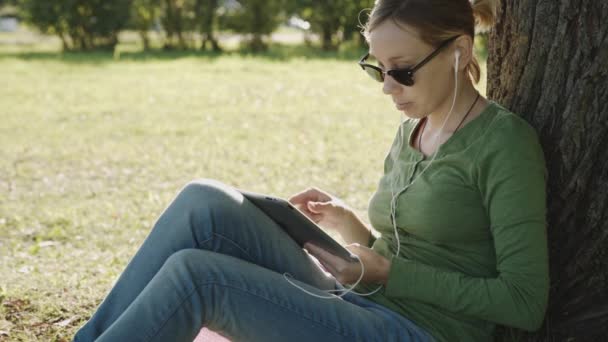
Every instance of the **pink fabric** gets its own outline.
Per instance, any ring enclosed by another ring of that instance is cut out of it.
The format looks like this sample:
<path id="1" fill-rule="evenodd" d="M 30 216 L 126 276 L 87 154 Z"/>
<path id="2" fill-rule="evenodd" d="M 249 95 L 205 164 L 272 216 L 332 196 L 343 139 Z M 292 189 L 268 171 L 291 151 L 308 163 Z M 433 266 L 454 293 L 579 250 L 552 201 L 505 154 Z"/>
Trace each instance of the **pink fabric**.
<path id="1" fill-rule="evenodd" d="M 230 342 L 230 340 L 215 332 L 206 328 L 202 328 L 197 336 L 193 342 Z"/>

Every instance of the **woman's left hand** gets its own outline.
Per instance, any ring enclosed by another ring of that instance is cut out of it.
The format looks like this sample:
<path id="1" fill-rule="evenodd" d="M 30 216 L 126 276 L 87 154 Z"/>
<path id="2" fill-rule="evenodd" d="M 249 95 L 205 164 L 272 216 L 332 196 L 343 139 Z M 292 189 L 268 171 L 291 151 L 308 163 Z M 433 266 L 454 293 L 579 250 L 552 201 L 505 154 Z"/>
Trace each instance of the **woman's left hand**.
<path id="1" fill-rule="evenodd" d="M 361 275 L 361 264 L 358 262 L 348 262 L 311 243 L 307 243 L 303 246 L 309 253 L 319 260 L 325 269 L 329 272 L 342 284 L 353 284 L 358 280 Z M 355 243 L 345 246 L 351 253 L 356 254 L 364 265 L 365 271 L 361 283 L 380 283 L 385 285 L 388 277 L 391 261 L 367 247 Z"/>

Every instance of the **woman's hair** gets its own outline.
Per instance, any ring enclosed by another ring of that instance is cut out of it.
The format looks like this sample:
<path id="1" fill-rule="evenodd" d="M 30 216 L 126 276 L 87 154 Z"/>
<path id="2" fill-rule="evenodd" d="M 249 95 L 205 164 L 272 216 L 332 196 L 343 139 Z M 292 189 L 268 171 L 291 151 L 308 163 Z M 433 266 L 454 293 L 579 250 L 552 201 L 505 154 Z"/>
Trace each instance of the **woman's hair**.
<path id="1" fill-rule="evenodd" d="M 470 36 L 474 40 L 475 32 L 489 29 L 494 24 L 495 10 L 495 0 L 479 0 L 475 1 L 463 0 L 376 0 L 367 22 L 363 27 L 362 34 L 369 43 L 369 33 L 387 19 L 392 20 L 396 25 L 405 24 L 416 29 L 424 42 L 432 46 L 437 46 L 443 41 L 454 36 L 465 34 Z M 473 82 L 478 83 L 480 78 L 480 65 L 475 55 L 467 66 L 465 72 L 469 74 Z"/>

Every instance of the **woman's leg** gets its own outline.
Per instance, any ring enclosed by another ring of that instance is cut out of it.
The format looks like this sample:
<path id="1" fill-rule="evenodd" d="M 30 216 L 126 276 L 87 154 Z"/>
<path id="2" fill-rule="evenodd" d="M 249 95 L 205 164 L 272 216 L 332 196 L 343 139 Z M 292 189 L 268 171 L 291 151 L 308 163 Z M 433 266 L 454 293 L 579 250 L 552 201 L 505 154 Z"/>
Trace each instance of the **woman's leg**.
<path id="1" fill-rule="evenodd" d="M 192 342 L 202 324 L 225 334 L 234 341 L 266 342 L 279 341 L 339 341 L 430 341 L 429 336 L 406 319 L 396 320 L 390 317 L 390 313 L 378 306 L 357 305 L 342 299 L 323 299 L 310 296 L 285 281 L 281 274 L 239 258 L 206 250 L 194 249 L 183 249 L 170 256 L 158 272 L 126 310 L 99 338 L 97 342 L 146 341 L 160 341 Z M 319 295 L 328 295 L 315 287 L 296 280 L 297 284 Z"/>
<path id="2" fill-rule="evenodd" d="M 112 289 L 91 318 L 75 335 L 75 341 L 93 341 L 112 325 L 138 296 L 171 255 L 183 249 L 201 249 L 232 256 L 280 273 L 288 272 L 297 279 L 322 289 L 333 289 L 335 284 L 333 277 L 328 277 L 297 244 L 273 221 L 233 188 L 217 181 L 203 179 L 191 182 L 183 188 L 172 202 L 158 218 L 149 235 L 127 266 Z"/>

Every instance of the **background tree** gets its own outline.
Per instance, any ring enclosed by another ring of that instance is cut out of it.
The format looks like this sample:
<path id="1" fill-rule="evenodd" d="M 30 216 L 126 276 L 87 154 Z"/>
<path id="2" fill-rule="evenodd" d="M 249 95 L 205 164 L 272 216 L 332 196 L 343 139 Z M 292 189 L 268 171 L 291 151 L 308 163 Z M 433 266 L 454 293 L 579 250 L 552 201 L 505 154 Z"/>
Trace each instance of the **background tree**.
<path id="1" fill-rule="evenodd" d="M 166 36 L 166 39 L 163 47 L 166 49 L 174 49 L 172 48 L 186 49 L 187 45 L 184 35 L 184 31 L 186 30 L 186 19 L 189 4 L 191 0 L 161 0 L 162 15 L 161 19 Z"/>
<path id="2" fill-rule="evenodd" d="M 69 29 L 68 24 L 70 13 L 69 3 L 66 1 L 53 1 L 53 2 L 30 0 L 20 0 L 19 5 L 22 15 L 25 21 L 31 24 L 43 33 L 56 35 L 61 39 L 63 50 L 68 51 L 71 47 L 71 41 L 68 32 Z"/>
<path id="3" fill-rule="evenodd" d="M 370 0 L 331 1 L 315 0 L 292 0 L 290 4 L 291 8 L 290 12 L 307 21 L 311 24 L 311 30 L 320 37 L 321 44 L 321 48 L 326 51 L 337 50 L 344 41 L 354 39 L 362 45 L 364 41 L 359 33 L 359 13 L 364 9 L 372 9 L 374 1 Z M 363 13 L 360 17 L 363 23 L 367 17 Z"/>
<path id="4" fill-rule="evenodd" d="M 160 17 L 161 11 L 160 0 L 133 0 L 131 8 L 131 23 L 133 27 L 139 34 L 142 40 L 144 46 L 144 50 L 150 50 L 150 41 L 148 33 L 149 31 Z"/>
<path id="5" fill-rule="evenodd" d="M 250 38 L 247 43 L 252 51 L 260 51 L 265 50 L 267 46 L 262 37 L 269 35 L 276 30 L 280 23 L 286 21 L 286 14 L 284 10 L 288 0 L 239 0 L 237 6 L 227 9 L 226 16 L 222 26 L 233 31 L 246 34 L 250 34 Z"/>
<path id="6" fill-rule="evenodd" d="M 131 11 L 131 26 L 138 31 L 144 44 L 144 50 L 149 49 L 150 45 L 148 32 L 159 20 L 164 30 L 164 36 L 163 49 L 188 49 L 196 46 L 196 31 L 201 33 L 201 49 L 205 49 L 209 45 L 214 52 L 221 50 L 213 33 L 217 25 L 216 21 L 220 0 L 133 0 Z"/>
<path id="7" fill-rule="evenodd" d="M 360 22 L 363 23 L 367 20 L 369 14 L 374 4 L 374 0 L 351 0 L 347 2 L 344 14 L 343 29 L 343 40 L 348 41 L 353 40 L 360 46 L 366 46 L 365 40 L 363 38 L 362 34 L 360 34 L 361 30 Z"/>
<path id="8" fill-rule="evenodd" d="M 508 335 L 520 340 L 601 341 L 608 337 L 608 71 L 608 2 L 591 0 L 542 1 L 538 0 L 503 0 L 498 2 L 496 24 L 489 36 L 488 82 L 487 89 L 489 97 L 518 113 L 537 129 L 544 149 L 549 173 L 548 194 L 548 228 L 552 284 L 549 306 L 544 326 L 535 335 L 504 328 L 499 331 L 499 339 L 508 340 Z"/>
<path id="9" fill-rule="evenodd" d="M 217 26 L 218 11 L 220 8 L 219 0 L 196 0 L 195 7 L 195 15 L 201 36 L 201 44 L 200 49 L 205 50 L 210 47 L 212 51 L 218 52 L 222 50 L 214 34 L 214 30 Z"/>
<path id="10" fill-rule="evenodd" d="M 0 0 L 0 7 L 7 5 L 15 5 L 17 0 Z"/>
<path id="11" fill-rule="evenodd" d="M 311 29 L 315 32 L 319 34 L 321 42 L 322 49 L 327 51 L 332 50 L 336 50 L 342 40 L 341 31 L 344 21 L 344 15 L 349 2 L 343 1 L 334 1 L 312 0 L 307 0 L 308 6 L 301 7 L 301 17 L 311 23 Z"/>
<path id="12" fill-rule="evenodd" d="M 57 34 L 62 41 L 64 49 L 69 50 L 113 49 L 118 42 L 118 35 L 128 22 L 131 4 L 131 0 L 58 0 L 50 1 L 28 0 L 20 0 L 19 4 L 24 18 L 44 33 Z"/>

